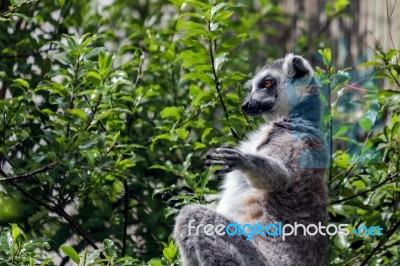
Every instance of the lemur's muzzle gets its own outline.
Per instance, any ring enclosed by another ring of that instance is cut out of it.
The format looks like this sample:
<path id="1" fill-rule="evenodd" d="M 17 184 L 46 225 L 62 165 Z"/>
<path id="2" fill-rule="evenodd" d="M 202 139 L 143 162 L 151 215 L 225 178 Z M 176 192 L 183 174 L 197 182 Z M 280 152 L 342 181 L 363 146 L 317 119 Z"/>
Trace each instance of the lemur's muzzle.
<path id="1" fill-rule="evenodd" d="M 242 105 L 242 109 L 245 114 L 250 116 L 254 116 L 261 115 L 264 113 L 272 110 L 274 105 L 274 100 L 270 99 L 260 101 L 251 98 L 247 98 Z"/>

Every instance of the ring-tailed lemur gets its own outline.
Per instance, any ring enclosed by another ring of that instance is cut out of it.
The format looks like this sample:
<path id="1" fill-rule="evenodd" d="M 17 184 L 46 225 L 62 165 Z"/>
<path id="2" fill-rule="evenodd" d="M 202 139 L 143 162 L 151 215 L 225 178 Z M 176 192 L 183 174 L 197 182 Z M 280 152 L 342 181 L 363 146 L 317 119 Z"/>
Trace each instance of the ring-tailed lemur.
<path id="1" fill-rule="evenodd" d="M 251 93 L 241 107 L 247 115 L 263 115 L 267 122 L 257 131 L 252 134 L 236 148 L 225 146 L 217 149 L 207 157 L 206 165 L 222 165 L 221 173 L 227 173 L 222 188 L 221 197 L 216 211 L 202 205 L 190 205 L 183 208 L 177 218 L 174 233 L 184 265 L 203 265 L 207 266 L 222 265 L 251 265 L 306 266 L 323 265 L 326 245 L 326 237 L 318 233 L 314 235 L 304 235 L 304 231 L 299 228 L 297 236 L 289 236 L 284 240 L 278 236 L 256 236 L 250 241 L 246 240 L 246 236 L 235 236 L 212 234 L 207 233 L 203 230 L 194 231 L 195 226 L 210 224 L 214 225 L 221 224 L 227 225 L 236 222 L 243 224 L 283 224 L 324 225 L 327 219 L 327 192 L 323 179 L 327 157 L 325 142 L 319 128 L 320 118 L 320 104 L 318 83 L 313 76 L 313 70 L 308 62 L 300 56 L 288 54 L 285 58 L 273 61 L 260 70 L 251 81 Z"/>

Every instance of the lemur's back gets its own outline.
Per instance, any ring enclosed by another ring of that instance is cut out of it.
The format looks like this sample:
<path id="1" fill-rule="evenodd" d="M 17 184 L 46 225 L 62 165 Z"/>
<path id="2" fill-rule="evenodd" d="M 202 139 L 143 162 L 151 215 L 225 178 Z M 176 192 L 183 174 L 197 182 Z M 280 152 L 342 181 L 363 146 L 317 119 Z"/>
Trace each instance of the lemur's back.
<path id="1" fill-rule="evenodd" d="M 303 229 L 309 225 L 324 226 L 327 221 L 327 192 L 323 179 L 327 158 L 326 146 L 319 128 L 320 118 L 320 102 L 316 80 L 313 76 L 313 71 L 306 59 L 290 54 L 286 58 L 275 61 L 262 69 L 251 81 L 252 91 L 242 107 L 244 112 L 249 115 L 265 115 L 267 121 L 274 121 L 261 126 L 257 132 L 250 134 L 247 140 L 240 143 L 238 147 L 222 146 L 209 155 L 205 165 L 217 165 L 222 167 L 217 174 L 225 174 L 222 195 L 216 212 L 203 206 L 188 206 L 183 209 L 177 219 L 174 233 L 180 249 L 184 265 L 267 265 L 304 266 L 323 265 L 325 256 L 326 238 L 320 233 L 304 235 Z M 242 224 L 278 225 L 269 227 L 269 235 L 256 234 L 250 239 L 245 236 L 210 235 L 205 233 L 193 236 L 184 232 L 191 227 L 189 220 L 197 225 L 225 223 L 227 225 L 236 222 Z M 290 225 L 295 226 L 301 224 L 297 229 L 297 235 L 283 237 L 279 233 L 279 226 Z"/>

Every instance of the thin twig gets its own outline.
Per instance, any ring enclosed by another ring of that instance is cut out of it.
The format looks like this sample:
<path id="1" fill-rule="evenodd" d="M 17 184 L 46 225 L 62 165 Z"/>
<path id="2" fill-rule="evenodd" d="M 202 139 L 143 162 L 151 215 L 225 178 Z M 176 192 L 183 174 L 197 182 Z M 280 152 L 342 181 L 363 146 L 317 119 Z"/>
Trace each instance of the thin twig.
<path id="1" fill-rule="evenodd" d="M 51 206 L 44 202 L 40 200 L 36 197 L 32 195 L 28 192 L 23 189 L 23 188 L 13 181 L 9 182 L 15 187 L 24 195 L 31 200 L 37 204 L 44 207 L 49 210 L 49 211 L 54 212 L 67 221 L 69 225 L 73 227 L 94 249 L 98 249 L 97 245 L 86 230 L 72 217 L 62 209 L 61 210 L 59 206 Z M 99 255 L 103 258 L 104 258 L 103 252 Z"/>
<path id="2" fill-rule="evenodd" d="M 21 100 L 18 104 L 14 110 L 10 115 L 9 119 L 8 120 L 5 124 L 3 129 L 0 135 L 0 141 L 4 139 L 5 138 L 5 134 L 9 125 L 11 122 L 13 116 L 12 115 L 12 114 L 16 114 L 16 113 L 22 104 L 23 100 Z M 4 112 L 4 116 L 5 118 L 5 114 Z"/>
<path id="3" fill-rule="evenodd" d="M 127 235 L 128 220 L 129 202 L 129 192 L 128 183 L 126 179 L 125 179 L 123 183 L 124 187 L 124 225 L 123 230 L 122 249 L 122 257 L 124 257 L 126 253 Z"/>
<path id="4" fill-rule="evenodd" d="M 389 35 L 393 48 L 394 49 L 395 49 L 395 45 L 392 37 L 391 30 L 391 16 L 393 12 L 394 8 L 396 4 L 396 2 L 395 2 L 391 13 L 389 14 L 388 0 L 386 0 L 386 10 L 388 26 Z"/>
<path id="5" fill-rule="evenodd" d="M 400 226 L 400 221 L 398 221 L 392 228 L 387 231 L 386 231 L 384 236 L 379 242 L 375 248 L 373 249 L 371 253 L 367 255 L 367 257 L 363 260 L 359 266 L 362 266 L 367 265 L 367 264 L 376 252 L 385 244 L 387 240 L 389 240 L 391 236 L 395 233 Z"/>
<path id="6" fill-rule="evenodd" d="M 136 90 L 138 86 L 141 78 L 142 76 L 142 69 L 145 59 L 145 54 L 143 54 L 143 60 L 141 60 L 141 61 L 138 68 L 138 72 L 135 80 L 134 87 Z M 133 116 L 134 115 L 129 113 L 127 117 L 127 136 L 129 137 L 132 124 L 133 121 L 132 120 Z M 135 101 L 132 103 L 130 109 L 132 109 L 138 105 L 141 98 L 142 97 L 136 97 Z"/>
<path id="7" fill-rule="evenodd" d="M 214 79 L 215 87 L 217 91 L 220 102 L 224 112 L 225 117 L 228 123 L 228 125 L 232 134 L 236 141 L 237 139 L 238 141 L 238 137 L 236 133 L 233 129 L 230 124 L 230 121 L 227 109 L 224 101 L 222 95 L 221 89 L 221 85 L 218 77 L 216 68 L 214 60 L 215 60 L 214 51 L 216 48 L 216 42 L 213 43 L 210 39 L 209 44 L 209 53 L 212 66 L 212 70 Z M 209 32 L 211 30 L 211 26 L 209 23 L 208 28 Z M 214 43 L 214 48 L 213 46 Z"/>
<path id="8" fill-rule="evenodd" d="M 36 2 L 38 0 L 28 0 L 24 2 L 23 2 L 18 5 L 17 5 L 6 11 L 1 14 L 0 13 L 0 17 L 3 17 L 8 14 L 14 11 L 22 6 L 22 5 L 27 4 L 32 2 Z"/>
<path id="9" fill-rule="evenodd" d="M 40 56 L 44 53 L 47 53 L 56 49 L 52 48 L 49 47 L 49 48 L 40 51 L 34 52 L 36 51 L 32 52 L 23 54 L 0 54 L 0 58 L 9 59 L 22 58 L 26 58 L 31 56 L 38 57 L 36 56 Z"/>
<path id="10" fill-rule="evenodd" d="M 54 167 L 57 164 L 54 162 L 45 166 L 34 171 L 30 172 L 15 176 L 8 177 L 2 178 L 1 177 L 0 182 L 4 182 L 16 180 L 20 179 L 24 179 L 30 177 L 31 177 L 40 173 L 46 172 L 48 170 Z"/>
<path id="11" fill-rule="evenodd" d="M 93 110 L 92 108 L 92 112 L 88 120 L 87 124 L 85 128 L 85 131 L 87 131 L 91 124 L 91 122 L 92 122 L 95 115 L 98 109 L 98 107 L 100 103 L 102 98 L 102 94 L 101 93 L 95 106 Z"/>
<path id="12" fill-rule="evenodd" d="M 400 174 L 400 172 L 397 172 L 388 177 L 383 181 L 379 183 L 371 188 L 363 191 L 347 198 L 342 199 L 338 200 L 335 201 L 330 203 L 330 205 L 337 204 L 342 202 L 347 201 L 349 200 L 365 194 L 372 191 L 381 186 L 392 179 L 396 177 Z"/>

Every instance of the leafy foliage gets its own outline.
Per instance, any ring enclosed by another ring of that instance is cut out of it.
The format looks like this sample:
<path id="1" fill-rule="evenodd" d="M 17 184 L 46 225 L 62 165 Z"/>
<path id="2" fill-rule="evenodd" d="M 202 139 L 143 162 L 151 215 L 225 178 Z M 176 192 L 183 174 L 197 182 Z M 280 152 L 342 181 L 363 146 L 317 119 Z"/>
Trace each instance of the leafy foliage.
<path id="1" fill-rule="evenodd" d="M 245 116 L 238 107 L 246 94 L 243 86 L 259 59 L 256 51 L 266 51 L 271 59 L 285 53 L 280 46 L 267 46 L 260 41 L 260 37 L 277 35 L 273 29 L 263 27 L 268 23 L 284 23 L 283 12 L 276 1 L 203 1 L 187 0 L 157 1 L 134 1 L 128 4 L 123 0 L 98 8 L 96 1 L 44 1 L 10 1 L 9 7 L 0 5 L 0 30 L 9 34 L 0 35 L 0 204 L 5 207 L 0 208 L 0 265 L 63 265 L 69 261 L 77 265 L 180 265 L 177 248 L 171 236 L 174 215 L 181 206 L 191 203 L 206 203 L 204 195 L 215 193 L 218 181 L 203 165 L 204 154 L 212 147 L 239 141 L 261 121 Z M 384 51 L 377 42 L 374 57 L 356 69 L 337 70 L 332 61 L 331 51 L 326 47 L 319 47 L 323 67 L 317 70 L 324 92 L 322 98 L 325 104 L 323 125 L 332 149 L 332 163 L 327 181 L 332 202 L 329 209 L 331 223 L 348 223 L 352 229 L 362 225 L 379 225 L 385 229 L 384 237 L 365 236 L 332 237 L 327 265 L 357 264 L 388 265 L 397 263 L 400 225 L 398 205 L 400 109 L 399 104 L 399 50 Z M 331 21 L 344 12 L 350 1 L 333 1 L 326 4 L 325 11 Z M 367 80 L 362 80 L 359 75 L 367 67 L 372 67 Z M 164 205 L 161 194 L 172 194 Z"/>

